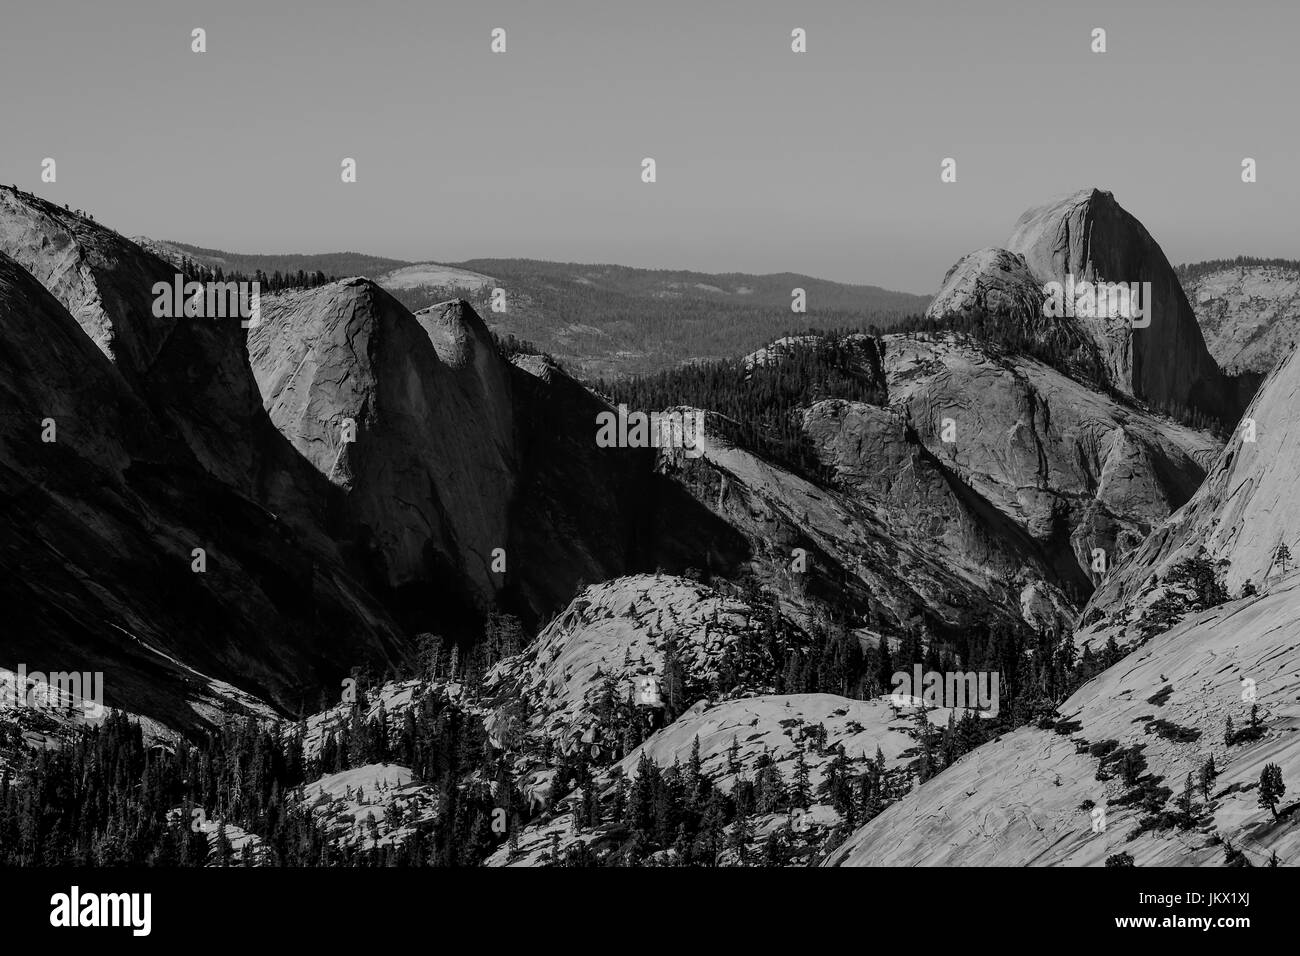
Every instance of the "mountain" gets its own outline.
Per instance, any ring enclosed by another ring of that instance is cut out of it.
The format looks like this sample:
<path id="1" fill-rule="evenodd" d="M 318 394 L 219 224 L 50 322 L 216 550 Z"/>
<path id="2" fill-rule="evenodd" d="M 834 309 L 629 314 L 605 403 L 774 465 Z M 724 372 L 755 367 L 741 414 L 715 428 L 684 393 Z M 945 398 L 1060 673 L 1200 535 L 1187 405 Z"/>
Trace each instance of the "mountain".
<path id="1" fill-rule="evenodd" d="M 792 273 L 757 275 L 741 273 L 718 274 L 520 259 L 476 259 L 458 263 L 410 262 L 355 253 L 251 255 L 141 237 L 135 242 L 176 266 L 188 262 L 233 275 L 321 273 L 327 278 L 369 277 L 414 312 L 442 302 L 463 298 L 475 308 L 495 334 L 524 341 L 587 379 L 656 371 L 696 359 L 743 354 L 792 329 L 889 326 L 905 316 L 921 313 L 928 297 L 870 286 L 840 283 Z M 807 312 L 795 313 L 791 308 L 793 289 L 804 289 Z M 505 299 L 494 307 L 493 290 L 504 289 Z"/>
<path id="2" fill-rule="evenodd" d="M 1294 352 L 1266 378 L 1245 416 L 1192 498 L 1162 523 L 1102 581 L 1081 617 L 1085 625 L 1075 639 L 1091 655 L 1110 637 L 1135 650 L 1084 685 L 1037 727 L 1024 727 L 980 748 L 872 821 L 829 858 L 832 865 L 950 864 L 1051 865 L 1099 864 L 1115 852 L 1130 852 L 1138 865 L 1218 863 L 1229 845 L 1261 864 L 1272 852 L 1290 860 L 1300 845 L 1292 827 L 1276 823 L 1254 800 L 1261 768 L 1278 763 L 1286 780 L 1300 771 L 1300 754 L 1291 737 L 1300 722 L 1295 621 L 1300 612 L 1295 566 L 1278 560 L 1277 545 L 1300 540 L 1300 513 L 1291 504 L 1299 442 L 1292 412 L 1300 384 L 1300 358 Z M 1202 763 L 1212 755 L 1220 776 L 1209 793 L 1196 796 L 1193 817 L 1173 805 L 1188 774 L 1197 780 Z M 1092 830 L 1092 808 L 1106 807 L 1106 829 L 1098 834 Z M 1224 726 L 1230 717 L 1236 726 L 1230 737 Z"/>
<path id="3" fill-rule="evenodd" d="M 298 459 L 262 412 L 241 347 L 238 323 L 155 320 L 148 303 L 151 281 L 171 274 L 168 266 L 104 228 L 29 196 L 0 189 L 0 426 L 4 597 L 12 606 L 5 625 L 5 652 L 34 670 L 103 671 L 105 701 L 175 728 L 193 728 L 211 716 L 213 704 L 244 706 L 231 684 L 287 709 L 300 708 L 303 696 L 358 660 L 394 661 L 407 641 L 312 518 L 328 510 L 327 485 Z M 195 548 L 203 549 L 204 568 L 196 568 Z M 63 301 L 36 282 L 39 275 Z"/>
<path id="4" fill-rule="evenodd" d="M 446 302 L 413 314 L 369 279 L 352 279 L 264 298 L 262 325 L 249 330 L 249 356 L 271 420 L 314 468 L 343 494 L 333 528 L 412 629 L 424 630 L 475 616 L 481 608 L 501 602 L 533 621 L 562 607 L 582 580 L 599 580 L 663 564 L 678 569 L 706 562 L 702 546 L 714 548 L 719 569 L 734 569 L 746 549 L 738 536 L 655 472 L 653 449 L 597 447 L 597 416 L 609 406 L 539 355 L 502 356 L 481 319 L 465 301 Z M 355 427 L 355 442 L 342 441 L 349 420 Z"/>
<path id="5" fill-rule="evenodd" d="M 926 298 L 864 285 L 848 285 L 796 274 L 710 274 L 685 271 L 638 269 L 620 266 L 503 259 L 478 259 L 454 264 L 454 268 L 469 271 L 471 279 L 455 278 L 449 287 L 413 288 L 408 269 L 377 280 L 414 309 L 454 294 L 467 297 L 486 318 L 495 332 L 525 340 L 588 379 L 652 372 L 700 359 L 744 354 L 791 330 L 878 326 L 886 328 L 904 316 L 922 311 Z M 792 312 L 794 289 L 804 289 L 807 312 Z M 504 289 L 505 301 L 493 309 L 492 289 Z M 477 276 L 491 276 L 491 283 L 483 283 Z"/>
<path id="6" fill-rule="evenodd" d="M 221 268 L 225 274 L 242 274 L 253 278 L 259 271 L 269 276 L 277 272 L 288 274 L 302 271 L 308 274 L 320 272 L 329 277 L 374 276 L 411 265 L 402 260 L 351 252 L 311 254 L 246 254 L 206 248 L 180 242 L 137 237 L 134 242 L 175 266 L 180 266 L 184 260 L 213 269 Z"/>
<path id="7" fill-rule="evenodd" d="M 461 577 L 477 591 L 491 596 L 504 580 L 491 572 L 493 549 L 508 545 L 507 519 L 516 472 L 509 366 L 500 359 L 486 329 L 471 312 L 431 311 L 415 317 L 370 280 L 351 279 L 314 289 L 266 297 L 261 325 L 249 329 L 249 358 L 271 418 L 302 456 L 346 495 L 346 536 L 358 551 L 373 556 L 377 575 L 386 588 L 425 587 L 439 579 Z"/>
<path id="8" fill-rule="evenodd" d="M 955 265 L 926 313 L 929 318 L 990 314 L 1014 325 L 1030 323 L 1029 333 L 1064 355 L 1069 363 L 1095 371 L 1101 383 L 1161 409 L 1193 409 L 1224 419 L 1233 419 L 1244 404 L 1250 386 L 1225 377 L 1209 353 L 1191 307 L 1163 251 L 1138 220 L 1121 207 L 1110 193 L 1093 187 L 1028 210 L 1019 218 L 1004 249 L 981 250 Z M 1094 306 L 1074 309 L 1075 302 L 1063 303 L 1062 314 L 1047 318 L 1044 297 L 1046 283 L 1060 283 L 1067 298 L 1076 283 L 1114 282 L 1149 291 L 1143 320 Z"/>
<path id="9" fill-rule="evenodd" d="M 1053 628 L 1066 627 L 1097 581 L 1096 548 L 1110 556 L 1137 545 L 1154 526 L 1190 497 L 1221 446 L 1219 439 L 1077 382 L 1049 366 L 954 332 L 790 338 L 737 362 L 700 365 L 614 388 L 612 397 L 633 407 L 663 407 L 675 401 L 722 412 L 706 417 L 706 440 L 698 457 L 669 463 L 664 470 L 724 521 L 745 534 L 763 582 L 853 610 L 872 635 L 903 632 L 915 620 L 952 637 L 990 620 L 1009 619 Z M 789 571 L 797 548 L 808 552 L 806 575 Z M 744 416 L 769 430 L 737 429 L 729 416 Z M 763 437 L 778 428 L 787 436 L 778 442 Z"/>
<path id="10" fill-rule="evenodd" d="M 1293 359 L 1276 368 L 1231 436 L 1198 427 L 1223 417 L 1246 386 L 1218 373 L 1158 245 L 1108 194 L 1093 190 L 1027 212 L 1006 248 L 976 251 L 951 269 L 926 316 L 899 317 L 899 330 L 781 330 L 791 281 L 848 315 L 860 290 L 819 286 L 802 276 L 721 277 L 490 259 L 449 266 L 398 263 L 378 277 L 278 281 L 262 295 L 259 321 L 155 315 L 154 284 L 209 275 L 197 256 L 172 263 L 84 217 L 16 191 L 0 191 L 0 587 L 12 608 L 3 643 L 18 667 L 103 671 L 109 715 L 57 766 L 24 758 L 25 749 L 80 733 L 55 699 L 0 718 L 0 755 L 19 783 L 77 806 L 140 808 L 143 829 L 131 848 L 105 836 L 122 812 L 101 811 L 47 859 L 203 861 L 226 854 L 220 827 L 250 848 L 245 861 L 327 865 L 968 863 L 1103 862 L 1126 845 L 1140 861 L 1210 861 L 1231 846 L 1290 853 L 1289 824 L 1260 815 L 1251 781 L 1268 761 L 1292 773 L 1294 579 L 1276 547 L 1295 533 L 1283 490 L 1294 483 L 1287 416 L 1300 376 Z M 540 349 L 489 327 L 530 302 L 593 318 L 632 343 L 658 315 L 679 350 L 692 329 L 717 328 L 687 363 L 656 350 L 649 374 L 585 383 Z M 1043 313 L 1043 284 L 1063 276 L 1133 276 L 1158 291 L 1149 328 Z M 602 440 L 601 421 L 623 406 L 703 421 L 690 446 Z M 991 702 L 889 697 L 898 673 L 996 675 Z M 1213 754 L 1222 778 L 1179 806 L 1174 790 Z M 50 838 L 52 824 L 5 796 L 6 821 Z M 90 766 L 108 758 L 127 768 L 100 787 Z M 760 332 L 768 315 L 774 331 L 731 355 L 707 356 Z M 455 282 L 463 292 L 426 302 L 432 282 Z M 195 809 L 213 814 L 197 831 L 178 832 Z M 44 860 L 19 839 L 5 859 Z M 1094 840 L 1092 811 L 1105 804 L 1107 828 Z M 200 785 L 239 776 L 239 793 Z M 652 302 L 690 304 L 681 314 L 655 312 Z M 761 318 L 740 332 L 719 316 Z M 492 289 L 506 288 L 506 312 L 493 311 Z M 1174 377 L 1166 350 L 1194 374 Z"/>
<path id="11" fill-rule="evenodd" d="M 1222 367 L 1264 375 L 1291 352 L 1300 337 L 1300 262 L 1243 258 L 1236 261 L 1223 260 L 1180 266 L 1178 272 L 1211 354 Z"/>

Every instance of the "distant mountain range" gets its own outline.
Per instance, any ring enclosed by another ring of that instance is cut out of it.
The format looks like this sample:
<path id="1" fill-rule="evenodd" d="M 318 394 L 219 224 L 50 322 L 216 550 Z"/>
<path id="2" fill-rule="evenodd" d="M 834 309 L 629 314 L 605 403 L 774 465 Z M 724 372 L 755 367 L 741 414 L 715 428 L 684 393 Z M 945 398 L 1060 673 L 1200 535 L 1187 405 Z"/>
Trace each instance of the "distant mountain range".
<path id="1" fill-rule="evenodd" d="M 319 272 L 331 277 L 369 276 L 413 311 L 454 298 L 470 300 L 495 334 L 522 339 L 586 379 L 657 372 L 694 360 L 744 355 L 785 334 L 813 329 L 892 328 L 903 318 L 924 313 L 934 297 L 892 291 L 878 286 L 840 283 L 799 274 L 708 273 L 522 259 L 475 259 L 454 263 L 413 262 L 352 252 L 309 254 L 249 254 L 206 248 L 181 242 L 137 238 L 139 244 L 173 262 L 190 261 L 237 274 Z M 1300 331 L 1300 261 L 1239 257 L 1181 264 L 1174 271 L 1193 310 L 1211 357 L 1227 372 L 1267 373 L 1293 346 Z M 805 290 L 807 313 L 791 312 L 792 289 Z M 492 309 L 492 289 L 505 288 L 505 312 Z"/>
<path id="2" fill-rule="evenodd" d="M 713 274 L 679 270 L 653 270 L 614 265 L 568 263 L 523 259 L 477 259 L 456 263 L 415 263 L 351 253 L 311 255 L 244 255 L 168 241 L 137 240 L 152 251 L 176 262 L 183 257 L 208 267 L 251 274 L 322 272 L 331 277 L 369 276 L 413 311 L 453 298 L 468 299 L 496 335 L 523 339 L 584 378 L 651 373 L 697 359 L 732 357 L 747 353 L 788 332 L 815 329 L 890 327 L 905 317 L 923 312 L 930 298 L 868 285 L 845 284 L 793 273 L 754 275 L 742 273 Z M 802 289 L 807 312 L 791 311 L 795 289 Z M 492 289 L 505 289 L 504 312 L 493 308 Z"/>

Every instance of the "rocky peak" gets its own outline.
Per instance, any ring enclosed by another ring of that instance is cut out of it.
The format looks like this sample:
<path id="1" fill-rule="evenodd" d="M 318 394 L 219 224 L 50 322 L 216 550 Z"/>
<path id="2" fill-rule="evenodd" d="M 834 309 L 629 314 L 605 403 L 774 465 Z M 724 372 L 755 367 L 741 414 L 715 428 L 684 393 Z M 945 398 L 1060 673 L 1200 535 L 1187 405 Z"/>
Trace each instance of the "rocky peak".
<path id="1" fill-rule="evenodd" d="M 1060 318 L 1060 324 L 1074 330 L 1096 353 L 1105 382 L 1120 391 L 1164 408 L 1197 409 L 1229 419 L 1240 409 L 1235 387 L 1225 378 L 1207 350 L 1199 326 L 1171 265 L 1150 233 L 1106 191 L 1090 188 L 1030 209 L 1019 218 L 1004 249 L 982 249 L 956 264 L 927 313 L 934 318 L 977 311 L 1023 320 L 1026 314 L 1042 319 L 1046 283 L 1061 283 L 1069 297 L 1072 283 L 1124 283 L 1141 291 L 1148 326 L 1102 310 Z"/>
<path id="2" fill-rule="evenodd" d="M 420 320 L 369 279 L 355 278 L 264 299 L 262 324 L 249 330 L 249 357 L 273 422 L 320 473 L 347 493 L 349 531 L 377 564 L 385 584 L 394 588 L 432 581 L 440 569 L 461 569 L 481 593 L 495 593 L 504 576 L 490 572 L 492 551 L 507 544 L 507 517 L 514 486 L 512 418 L 506 363 L 498 356 L 482 323 L 465 303 L 427 311 Z"/>

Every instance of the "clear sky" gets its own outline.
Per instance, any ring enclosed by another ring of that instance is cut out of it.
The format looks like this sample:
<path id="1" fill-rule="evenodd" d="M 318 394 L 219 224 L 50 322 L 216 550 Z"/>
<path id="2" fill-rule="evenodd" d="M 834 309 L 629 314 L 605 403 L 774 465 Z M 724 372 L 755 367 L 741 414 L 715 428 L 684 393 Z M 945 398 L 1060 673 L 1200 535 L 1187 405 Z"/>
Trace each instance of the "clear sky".
<path id="1" fill-rule="evenodd" d="M 1023 209 L 1085 185 L 1107 188 L 1150 229 L 1173 262 L 1240 254 L 1300 257 L 1297 0 L 1133 0 L 1085 4 L 1055 0 L 788 0 L 408 0 L 209 0 L 43 0 L 5 3 L 0 30 L 0 179 L 84 209 L 120 231 L 248 252 L 360 251 L 412 260 L 517 256 L 712 271 L 797 272 L 918 292 L 936 290 L 946 269 L 966 251 L 1002 242 Z M 1246 155 L 1258 160 L 1258 183 L 1242 184 L 1239 164 Z M 342 158 L 358 160 L 358 183 L 340 182 Z M 40 183 L 41 159 L 56 158 L 58 182 Z M 1108 53 L 1090 52 L 1092 28 L 1106 28 Z M 808 53 L 791 53 L 790 30 L 806 29 Z M 957 183 L 938 179 L 943 157 L 957 159 Z M 190 52 L 192 28 L 207 29 L 207 53 Z M 507 30 L 507 53 L 489 51 L 493 27 Z M 641 183 L 641 159 L 656 159 L 658 182 Z"/>

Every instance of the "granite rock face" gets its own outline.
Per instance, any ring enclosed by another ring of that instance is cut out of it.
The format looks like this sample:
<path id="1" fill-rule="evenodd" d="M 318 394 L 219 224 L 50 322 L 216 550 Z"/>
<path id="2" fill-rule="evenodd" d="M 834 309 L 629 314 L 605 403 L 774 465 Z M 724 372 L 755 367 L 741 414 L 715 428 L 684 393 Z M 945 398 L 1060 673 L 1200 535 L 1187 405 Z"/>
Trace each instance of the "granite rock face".
<path id="1" fill-rule="evenodd" d="M 157 426 L 175 438 L 170 453 L 185 455 L 206 472 L 304 530 L 321 528 L 327 515 L 329 488 L 280 436 L 262 408 L 261 395 L 249 365 L 240 318 L 175 318 L 155 315 L 155 284 L 174 285 L 178 268 L 98 223 L 28 194 L 0 188 L 0 248 L 56 297 L 105 355 L 119 374 L 155 415 Z"/>
<path id="2" fill-rule="evenodd" d="M 656 453 L 650 448 L 598 448 L 595 417 L 610 406 L 540 355 L 502 356 L 478 314 L 463 300 L 434 305 L 413 315 L 371 280 L 356 278 L 264 299 L 262 324 L 248 331 L 250 357 L 269 415 L 283 435 L 343 496 L 330 527 L 367 566 L 382 592 L 394 595 L 413 622 L 434 620 L 454 603 L 464 613 L 501 600 L 529 615 L 543 616 L 566 604 L 578 584 L 648 568 L 698 566 L 712 546 L 722 567 L 734 569 L 747 553 L 744 540 L 655 471 Z"/>
<path id="3" fill-rule="evenodd" d="M 1249 579 L 1257 588 L 1269 587 L 1296 569 L 1293 561 L 1284 569 L 1276 557 L 1279 544 L 1286 544 L 1293 555 L 1300 552 L 1300 507 L 1295 490 L 1300 481 L 1300 421 L 1295 412 L 1300 399 L 1300 353 L 1293 353 L 1267 377 L 1239 425 L 1190 501 L 1158 526 L 1094 594 L 1087 612 L 1113 613 L 1141 598 L 1151 587 L 1150 577 L 1204 549 L 1209 559 L 1226 561 L 1224 584 L 1235 595 Z"/>
<path id="4" fill-rule="evenodd" d="M 1137 866 L 1222 866 L 1226 842 L 1243 849 L 1254 866 L 1266 865 L 1272 851 L 1285 861 L 1300 851 L 1300 830 L 1270 825 L 1269 813 L 1257 804 L 1257 786 L 1263 766 L 1276 762 L 1289 782 L 1300 770 L 1296 730 L 1300 723 L 1300 670 L 1295 623 L 1300 607 L 1300 590 L 1293 576 L 1268 593 L 1195 615 L 1103 671 L 1060 705 L 1055 727 L 1023 726 L 980 746 L 861 827 L 825 860 L 827 866 L 1100 866 L 1113 854 L 1129 852 Z M 1152 814 L 1135 795 L 1163 784 L 1169 797 L 1156 803 L 1171 811 L 1184 780 L 1212 756 L 1219 773 L 1211 801 L 1197 799 L 1203 829 L 1222 840 L 1190 839 L 1182 828 L 1151 826 Z M 1247 724 L 1252 704 L 1242 701 L 1243 677 L 1258 681 L 1260 734 L 1252 739 L 1226 746 L 1223 731 L 1229 717 L 1240 727 Z M 1126 785 L 1113 756 L 1136 747 L 1146 764 L 1138 788 Z M 1095 830 L 1096 810 L 1103 810 L 1104 827 Z"/>
<path id="5" fill-rule="evenodd" d="M 1043 579 L 1078 596 L 1086 596 L 1101 575 L 1092 571 L 1094 548 L 1112 555 L 1135 547 L 1154 526 L 1191 497 L 1221 445 L 1212 436 L 1123 404 L 1036 361 L 1018 356 L 1000 356 L 953 335 L 921 337 L 891 334 L 882 340 L 882 363 L 889 394 L 888 408 L 834 401 L 816 403 L 804 413 L 804 428 L 839 487 L 878 504 L 894 523 L 898 539 L 917 542 L 955 566 L 968 566 L 1009 581 Z"/>
<path id="6" fill-rule="evenodd" d="M 454 306 L 416 318 L 376 284 L 360 278 L 270 297 L 264 304 L 262 324 L 249 330 L 249 356 L 273 423 L 315 468 L 346 495 L 346 534 L 365 552 L 387 588 L 431 582 L 443 569 L 458 569 L 476 591 L 491 595 L 504 579 L 491 571 L 493 549 L 507 547 L 507 513 L 514 489 L 513 426 L 507 372 L 478 316 Z"/>
<path id="7" fill-rule="evenodd" d="M 987 247 L 962 257 L 945 276 L 939 292 L 926 310 L 928 316 L 935 317 L 976 312 L 1004 315 L 1025 321 L 1036 321 L 1041 313 L 1043 294 L 1041 285 L 1030 271 L 1023 256 L 999 248 Z"/>
<path id="8" fill-rule="evenodd" d="M 196 727 L 212 701 L 227 700 L 232 684 L 290 710 L 361 659 L 382 666 L 396 659 L 407 645 L 397 626 L 349 571 L 329 538 L 294 526 L 204 468 L 172 421 L 154 412 L 150 393 L 140 394 L 60 302 L 8 257 L 0 252 L 0 502 L 0 594 L 8 611 L 0 631 L 8 669 L 20 661 L 34 671 L 103 671 L 105 702 L 177 728 Z M 195 548 L 203 549 L 204 567 L 195 569 Z M 130 325 L 105 312 L 113 328 Z"/>
<path id="9" fill-rule="evenodd" d="M 1226 380 L 1207 349 L 1195 315 L 1163 251 L 1140 222 L 1118 204 L 1111 193 L 1092 188 L 1026 211 L 1018 220 L 1004 249 L 984 249 L 965 258 L 950 272 L 927 314 L 936 317 L 979 311 L 1030 325 L 1039 334 L 1049 327 L 1059 338 L 1052 347 L 1076 359 L 1094 361 L 1105 385 L 1161 408 L 1196 409 L 1228 419 L 1241 410 L 1237 386 Z M 1044 317 L 1044 285 L 1054 281 L 1069 289 L 1069 282 L 1150 284 L 1145 327 L 1126 316 L 1095 308 L 1092 313 Z M 1030 287 L 1037 286 L 1036 307 Z M 1089 356 L 1074 355 L 1085 346 Z"/>

